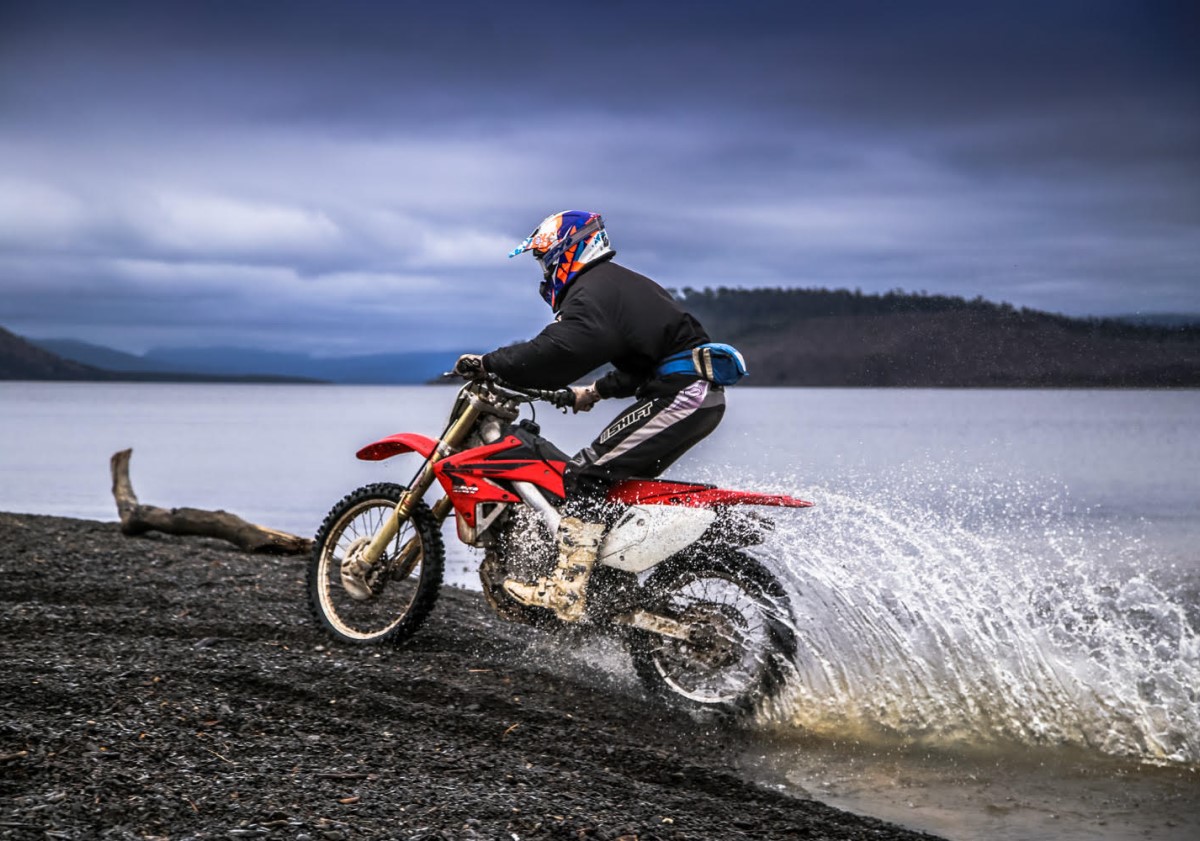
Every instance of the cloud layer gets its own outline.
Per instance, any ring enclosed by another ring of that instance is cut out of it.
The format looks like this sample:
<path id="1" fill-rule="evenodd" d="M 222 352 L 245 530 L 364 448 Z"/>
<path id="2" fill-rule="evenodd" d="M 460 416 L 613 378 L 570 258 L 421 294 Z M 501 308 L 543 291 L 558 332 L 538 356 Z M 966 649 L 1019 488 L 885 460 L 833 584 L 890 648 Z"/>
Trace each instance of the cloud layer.
<path id="1" fill-rule="evenodd" d="M 958 3 L 738 4 L 609 4 L 571 10 L 461 2 L 454 12 L 412 4 L 350 2 L 335 4 L 4 4 L 0 29 L 0 324 L 31 336 L 72 336 L 137 351 L 155 345 L 233 344 L 332 353 L 492 346 L 531 333 L 550 316 L 536 295 L 536 267 L 503 256 L 543 215 L 569 207 L 602 211 L 622 261 L 670 286 L 758 285 L 896 288 L 983 297 L 1074 314 L 1200 311 L 1200 65 L 1186 38 L 1196 16 L 1185 3 L 1068 2 L 981 8 Z"/>

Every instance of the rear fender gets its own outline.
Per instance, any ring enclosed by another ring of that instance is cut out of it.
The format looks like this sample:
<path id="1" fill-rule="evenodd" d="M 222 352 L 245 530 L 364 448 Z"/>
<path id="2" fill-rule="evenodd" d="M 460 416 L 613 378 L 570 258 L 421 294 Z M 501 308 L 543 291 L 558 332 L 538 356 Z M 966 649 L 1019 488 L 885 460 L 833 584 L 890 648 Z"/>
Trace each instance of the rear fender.
<path id="1" fill-rule="evenodd" d="M 426 436 L 415 433 L 398 433 L 374 442 L 364 447 L 357 452 L 357 458 L 361 460 L 381 461 L 407 452 L 416 452 L 427 458 L 432 455 L 438 445 L 437 441 Z"/>
<path id="2" fill-rule="evenodd" d="M 742 505 L 799 508 L 812 507 L 814 503 L 781 494 L 768 494 L 722 489 L 711 485 L 663 480 L 631 479 L 619 483 L 610 490 L 608 497 L 610 501 L 628 505 L 664 505 L 709 508 L 724 506 Z"/>

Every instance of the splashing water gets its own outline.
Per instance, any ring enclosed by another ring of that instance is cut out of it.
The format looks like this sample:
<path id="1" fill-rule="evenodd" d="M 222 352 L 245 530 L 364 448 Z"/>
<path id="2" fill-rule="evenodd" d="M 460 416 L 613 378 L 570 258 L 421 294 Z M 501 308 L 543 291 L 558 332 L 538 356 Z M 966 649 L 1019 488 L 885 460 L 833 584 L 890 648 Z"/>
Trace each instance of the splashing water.
<path id="1" fill-rule="evenodd" d="M 793 600 L 800 640 L 793 686 L 765 717 L 831 738 L 879 739 L 958 747 L 1008 743 L 1076 746 L 1110 755 L 1162 763 L 1200 764 L 1200 640 L 1181 600 L 1172 598 L 1143 575 L 1121 576 L 1121 569 L 1137 565 L 1138 542 L 1075 524 L 1040 492 L 1026 486 L 960 490 L 952 510 L 934 511 L 877 490 L 848 494 L 807 487 L 800 495 L 818 501 L 818 508 L 778 517 L 776 533 L 757 554 L 783 577 Z"/>

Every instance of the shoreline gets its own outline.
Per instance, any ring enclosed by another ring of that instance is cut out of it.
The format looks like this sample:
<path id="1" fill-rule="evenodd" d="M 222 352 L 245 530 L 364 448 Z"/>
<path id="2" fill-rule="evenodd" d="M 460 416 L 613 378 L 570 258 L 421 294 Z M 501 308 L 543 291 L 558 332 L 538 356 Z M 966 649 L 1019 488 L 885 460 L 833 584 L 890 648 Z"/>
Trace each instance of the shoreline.
<path id="1" fill-rule="evenodd" d="M 527 839 L 873 838 L 882 841 L 933 837 L 756 785 L 731 771 L 742 734 L 729 724 L 702 723 L 648 701 L 633 681 L 617 648 L 573 654 L 570 640 L 502 622 L 487 611 L 478 592 L 446 587 L 426 627 L 400 648 L 343 648 L 322 635 L 310 618 L 304 590 L 306 558 L 249 555 L 208 538 L 122 537 L 115 523 L 0 512 L 0 573 L 6 582 L 0 601 L 4 669 L 0 671 L 0 838 L 85 837 L 197 839 L 209 837 Z"/>

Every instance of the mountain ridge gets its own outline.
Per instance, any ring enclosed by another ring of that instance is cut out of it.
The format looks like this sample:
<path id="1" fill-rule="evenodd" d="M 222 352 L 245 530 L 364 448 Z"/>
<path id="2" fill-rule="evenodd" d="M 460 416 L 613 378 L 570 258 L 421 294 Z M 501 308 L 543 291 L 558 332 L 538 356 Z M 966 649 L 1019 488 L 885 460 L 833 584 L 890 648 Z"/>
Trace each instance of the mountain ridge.
<path id="1" fill-rule="evenodd" d="M 313 383 L 319 381 L 267 374 L 237 375 L 201 374 L 152 370 L 144 371 L 110 370 L 60 356 L 0 326 L 0 380 L 45 381 L 124 382 L 263 383 Z M 112 349 L 80 342 L 78 344 L 97 349 L 107 355 L 129 356 Z"/>
<path id="2" fill-rule="evenodd" d="M 671 293 L 704 324 L 712 339 L 736 345 L 746 357 L 751 373 L 745 384 L 763 386 L 879 387 L 1085 387 L 1123 388 L 1200 387 L 1200 322 L 1159 315 L 1110 318 L 1075 318 L 983 300 L 894 292 L 866 295 L 859 291 L 815 289 L 686 289 Z M 165 381 L 315 381 L 372 384 L 426 383 L 453 365 L 456 351 L 419 351 L 334 358 L 242 348 L 159 348 L 139 356 L 73 340 L 24 340 L 0 328 L 0 379 L 123 379 Z"/>
<path id="3" fill-rule="evenodd" d="M 152 348 L 142 355 L 130 354 L 103 346 L 70 339 L 30 339 L 31 344 L 70 360 L 94 367 L 121 373 L 185 374 L 189 376 L 273 376 L 310 381 L 346 384 L 416 384 L 426 382 L 452 367 L 459 353 L 451 351 L 425 351 L 328 357 L 231 346 L 196 348 Z"/>
<path id="4" fill-rule="evenodd" d="M 38 380 L 85 380 L 104 379 L 104 372 L 97 368 L 64 358 L 41 348 L 0 326 L 0 380 L 15 379 Z"/>

